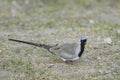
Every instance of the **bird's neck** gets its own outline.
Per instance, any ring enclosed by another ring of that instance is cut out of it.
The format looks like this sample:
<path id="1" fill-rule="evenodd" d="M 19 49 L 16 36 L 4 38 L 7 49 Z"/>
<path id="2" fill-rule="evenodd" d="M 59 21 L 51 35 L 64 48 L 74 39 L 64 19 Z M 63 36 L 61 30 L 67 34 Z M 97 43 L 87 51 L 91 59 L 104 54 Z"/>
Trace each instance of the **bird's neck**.
<path id="1" fill-rule="evenodd" d="M 80 51 L 78 55 L 80 58 L 84 50 L 85 45 L 81 43 L 80 45 L 81 47 L 80 46 Z"/>

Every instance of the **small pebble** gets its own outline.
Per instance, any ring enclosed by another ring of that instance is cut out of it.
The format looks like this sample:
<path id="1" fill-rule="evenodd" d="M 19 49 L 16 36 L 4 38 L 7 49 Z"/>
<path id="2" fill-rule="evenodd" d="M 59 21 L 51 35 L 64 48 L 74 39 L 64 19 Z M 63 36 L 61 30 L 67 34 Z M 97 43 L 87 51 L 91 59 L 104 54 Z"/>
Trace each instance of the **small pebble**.
<path id="1" fill-rule="evenodd" d="M 101 60 L 101 58 L 99 57 L 96 58 L 99 60 Z"/>
<path id="2" fill-rule="evenodd" d="M 89 20 L 90 25 L 91 24 L 94 24 L 96 22 L 93 20 Z"/>
<path id="3" fill-rule="evenodd" d="M 111 44 L 112 42 L 111 38 L 109 37 L 107 38 L 105 38 L 104 41 L 106 43 Z"/>

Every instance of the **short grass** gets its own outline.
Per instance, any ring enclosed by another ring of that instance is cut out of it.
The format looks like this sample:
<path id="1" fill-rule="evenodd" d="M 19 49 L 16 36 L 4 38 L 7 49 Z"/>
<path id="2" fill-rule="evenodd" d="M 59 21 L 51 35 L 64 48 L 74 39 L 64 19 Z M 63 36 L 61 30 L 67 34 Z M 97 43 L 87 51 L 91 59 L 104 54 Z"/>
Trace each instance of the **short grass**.
<path id="1" fill-rule="evenodd" d="M 120 17 L 119 12 L 120 4 L 120 0 L 111 0 L 109 1 L 103 0 L 50 0 L 0 0 L 0 57 L 0 75 L 6 73 L 0 77 L 1 80 L 58 80 L 119 80 L 120 78 L 120 31 Z M 71 65 L 65 63 L 57 57 L 53 56 L 43 49 L 28 45 L 19 43 L 12 42 L 8 41 L 8 38 L 12 38 L 24 40 L 33 42 L 53 44 L 60 43 L 69 42 L 73 42 L 81 35 L 85 35 L 88 39 L 87 45 L 84 53 L 80 60 L 76 61 Z M 110 38 L 112 41 L 111 45 L 104 41 L 105 38 Z"/>

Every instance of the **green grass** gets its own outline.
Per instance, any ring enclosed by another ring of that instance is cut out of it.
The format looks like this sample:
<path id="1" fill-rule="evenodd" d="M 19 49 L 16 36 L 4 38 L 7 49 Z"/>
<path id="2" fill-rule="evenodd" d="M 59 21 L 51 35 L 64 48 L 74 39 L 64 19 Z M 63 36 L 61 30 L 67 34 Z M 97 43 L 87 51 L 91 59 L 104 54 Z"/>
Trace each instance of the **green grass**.
<path id="1" fill-rule="evenodd" d="M 120 57 L 119 51 L 118 53 L 114 53 L 114 55 L 110 58 L 115 59 L 117 60 L 118 59 L 119 61 Z"/>

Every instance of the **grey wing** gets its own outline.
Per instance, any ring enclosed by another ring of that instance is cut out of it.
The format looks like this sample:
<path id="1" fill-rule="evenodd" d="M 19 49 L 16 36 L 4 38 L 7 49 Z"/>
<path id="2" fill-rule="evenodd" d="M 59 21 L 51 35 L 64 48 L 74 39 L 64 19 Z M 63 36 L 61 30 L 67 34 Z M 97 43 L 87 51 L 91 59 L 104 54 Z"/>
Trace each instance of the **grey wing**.
<path id="1" fill-rule="evenodd" d="M 57 55 L 59 52 L 60 47 L 57 43 L 57 45 L 53 46 L 49 49 L 52 54 Z"/>
<path id="2" fill-rule="evenodd" d="M 73 43 L 69 44 L 71 43 L 67 43 L 60 46 L 63 46 L 61 48 L 63 52 L 68 53 L 72 55 L 74 55 L 76 47 L 77 47 L 77 44 Z"/>
<path id="3" fill-rule="evenodd" d="M 54 52 L 53 53 L 60 57 L 67 59 L 70 59 L 76 57 L 75 53 L 76 51 L 77 44 L 75 43 L 69 44 L 71 43 L 67 43 L 63 44 L 56 46 L 50 49 Z"/>

